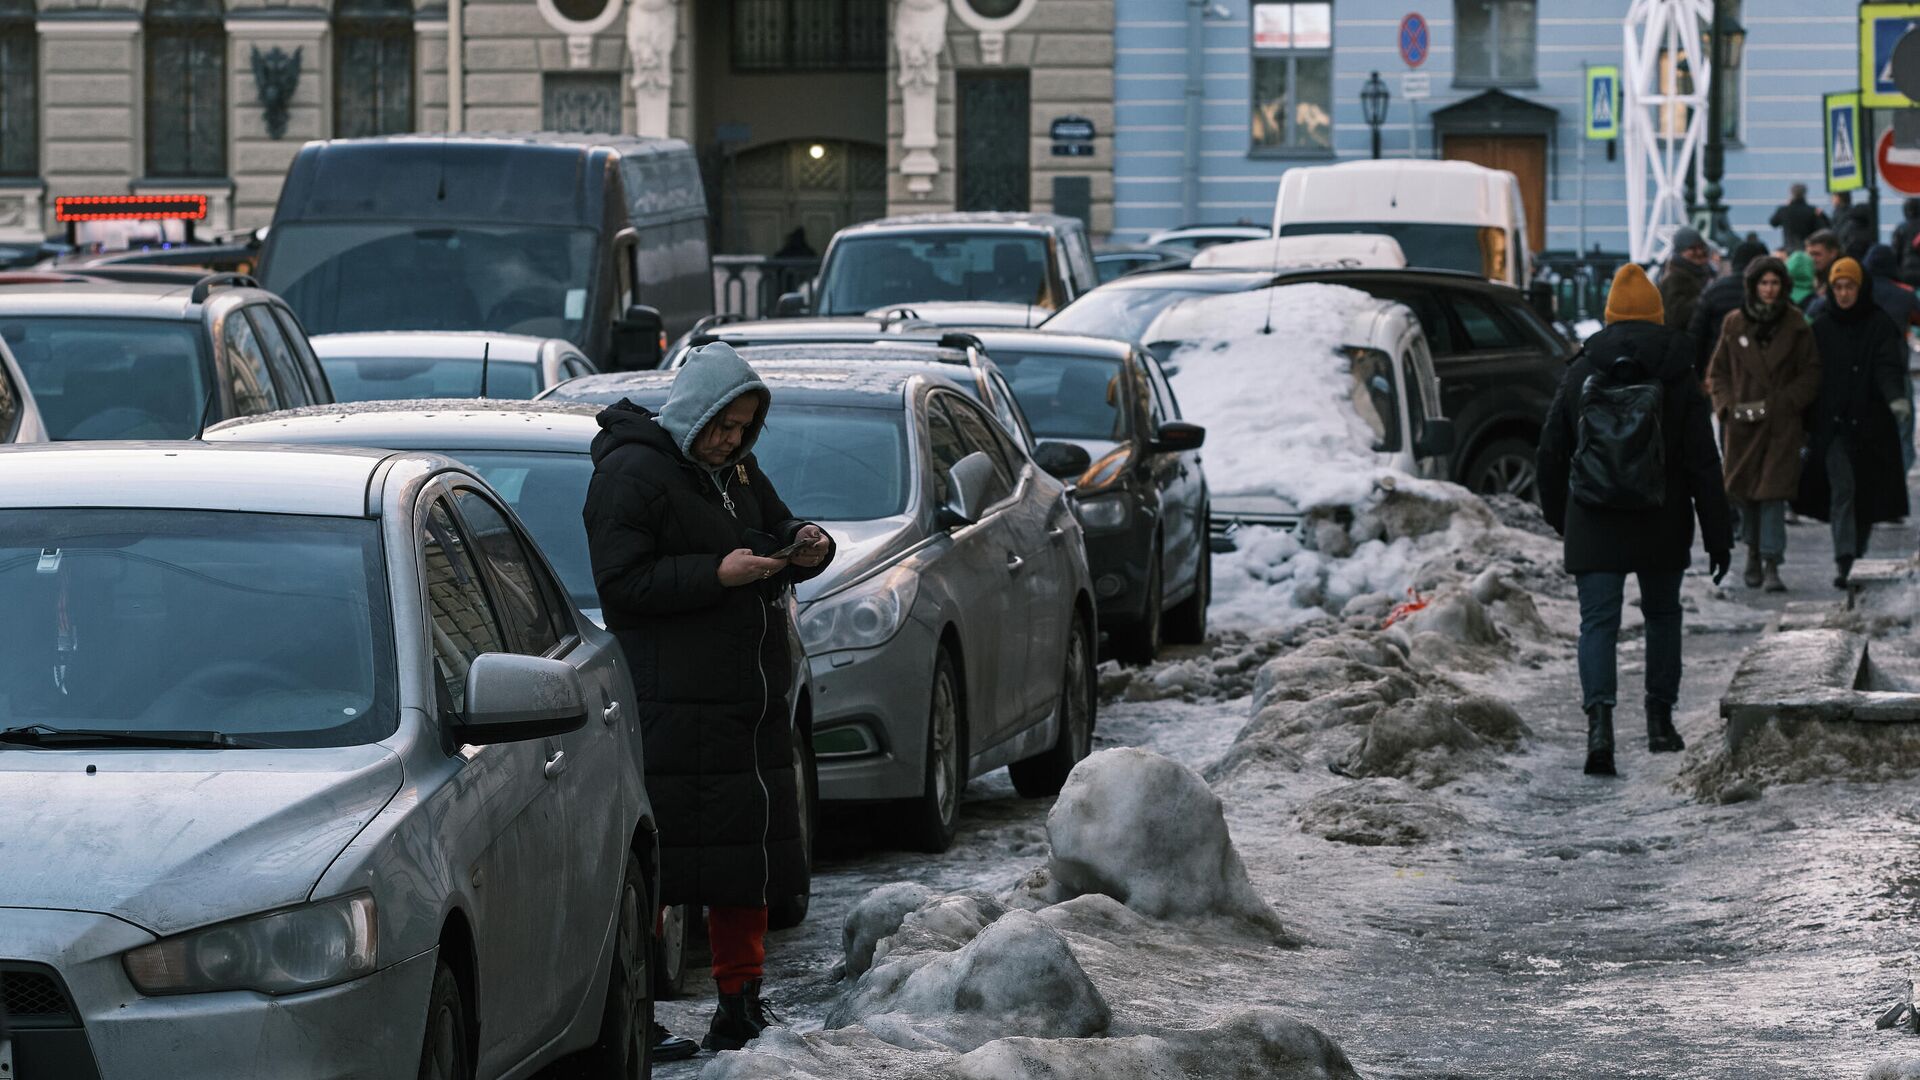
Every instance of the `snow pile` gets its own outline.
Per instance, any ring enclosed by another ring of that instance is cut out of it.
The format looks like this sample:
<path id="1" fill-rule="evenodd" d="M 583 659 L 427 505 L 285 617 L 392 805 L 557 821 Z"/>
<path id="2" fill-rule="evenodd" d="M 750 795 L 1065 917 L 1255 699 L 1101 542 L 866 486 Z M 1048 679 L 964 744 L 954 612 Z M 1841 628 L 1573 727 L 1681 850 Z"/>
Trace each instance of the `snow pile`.
<path id="1" fill-rule="evenodd" d="M 1110 1080 L 1161 1080 L 1165 1078 L 1256 1077 L 1283 1080 L 1359 1080 L 1343 1051 L 1323 1033 L 1272 1008 L 1253 1008 L 1211 1027 L 1116 1039 L 1046 1041 L 1018 1038 L 993 1043 L 961 1058 L 950 1074 L 961 1080 L 1079 1080 L 1095 1076 Z"/>
<path id="2" fill-rule="evenodd" d="M 1363 846 L 1413 846 L 1448 837 L 1465 824 L 1465 820 L 1455 809 L 1398 779 L 1375 778 L 1325 791 L 1307 802 L 1299 812 L 1301 831 L 1337 842 Z"/>
<path id="3" fill-rule="evenodd" d="M 1074 768 L 1048 817 L 1051 880 L 1064 895 L 1100 894 L 1112 897 L 1138 913 L 1157 919 L 1223 916 L 1252 924 L 1282 941 L 1286 936 L 1276 913 L 1254 891 L 1228 833 L 1220 800 L 1196 772 L 1170 759 L 1131 747 L 1097 751 Z"/>
<path id="4" fill-rule="evenodd" d="M 1904 1059 L 1889 1059 L 1878 1062 L 1871 1066 L 1865 1075 L 1865 1080 L 1920 1080 L 1920 1058 L 1908 1058 Z"/>
<path id="5" fill-rule="evenodd" d="M 1840 779 L 1868 782 L 1896 781 L 1920 773 L 1920 726 L 1902 723 L 1869 723 L 1829 720 L 1772 720 L 1743 739 L 1737 751 L 1729 752 L 1722 739 L 1697 749 L 1705 751 L 1691 755 L 1679 781 L 1682 790 L 1704 801 L 1724 803 L 1744 801 L 1758 796 L 1768 786 Z"/>

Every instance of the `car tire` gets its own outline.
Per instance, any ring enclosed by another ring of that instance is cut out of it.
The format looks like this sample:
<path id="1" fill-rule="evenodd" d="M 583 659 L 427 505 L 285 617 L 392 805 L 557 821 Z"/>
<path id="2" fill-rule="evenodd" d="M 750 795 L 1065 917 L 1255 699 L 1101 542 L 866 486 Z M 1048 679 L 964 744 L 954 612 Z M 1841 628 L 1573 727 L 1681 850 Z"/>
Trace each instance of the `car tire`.
<path id="1" fill-rule="evenodd" d="M 1207 614 L 1211 598 L 1212 554 L 1210 542 L 1210 525 L 1203 520 L 1199 558 L 1196 572 L 1194 592 L 1165 615 L 1165 640 L 1180 644 L 1204 644 L 1207 633 Z"/>
<path id="2" fill-rule="evenodd" d="M 651 982 L 652 936 L 647 922 L 653 910 L 639 857 L 628 851 L 616 912 L 616 933 L 601 1027 L 595 1044 L 587 1053 L 587 1074 L 612 1080 L 644 1080 L 651 1075 L 653 1003 Z"/>
<path id="3" fill-rule="evenodd" d="M 1493 440 L 1476 453 L 1464 476 L 1463 484 L 1478 495 L 1511 494 L 1531 502 L 1538 502 L 1536 454 L 1537 447 L 1521 438 L 1505 437 Z"/>
<path id="4" fill-rule="evenodd" d="M 470 1080 L 473 1074 L 473 1063 L 470 1059 L 470 1042 L 471 1024 L 466 1004 L 453 969 L 442 957 L 437 962 L 430 994 L 418 1076 L 419 1080 Z"/>
<path id="5" fill-rule="evenodd" d="M 675 1000 L 684 993 L 688 964 L 689 908 L 685 905 L 676 905 L 662 909 L 659 920 L 659 928 L 654 938 L 653 987 L 655 1000 Z"/>
<path id="6" fill-rule="evenodd" d="M 792 746 L 798 802 L 798 814 L 809 879 L 801 891 L 789 896 L 774 898 L 769 902 L 768 925 L 770 930 L 784 930 L 799 926 L 806 918 L 810 905 L 811 882 L 819 804 L 816 765 L 806 733 L 799 724 L 793 724 Z"/>
<path id="7" fill-rule="evenodd" d="M 1146 586 L 1146 598 L 1142 616 L 1138 621 L 1114 631 L 1112 642 L 1114 655 L 1124 662 L 1143 665 L 1151 663 L 1157 658 L 1162 642 L 1163 616 L 1163 588 L 1162 563 L 1156 539 L 1156 549 L 1151 561 Z"/>
<path id="8" fill-rule="evenodd" d="M 944 646 L 937 654 L 930 691 L 928 729 L 923 768 L 923 793 L 909 803 L 904 823 L 910 845 L 925 853 L 938 854 L 950 849 L 957 832 L 960 798 L 967 780 L 964 699 L 957 668 Z"/>
<path id="9" fill-rule="evenodd" d="M 1084 619 L 1076 615 L 1070 635 L 1063 670 L 1058 709 L 1062 721 L 1055 744 L 1043 753 L 1011 764 L 1008 772 L 1018 794 L 1028 799 L 1058 795 L 1074 767 L 1090 753 L 1095 719 L 1096 695 L 1091 636 Z"/>

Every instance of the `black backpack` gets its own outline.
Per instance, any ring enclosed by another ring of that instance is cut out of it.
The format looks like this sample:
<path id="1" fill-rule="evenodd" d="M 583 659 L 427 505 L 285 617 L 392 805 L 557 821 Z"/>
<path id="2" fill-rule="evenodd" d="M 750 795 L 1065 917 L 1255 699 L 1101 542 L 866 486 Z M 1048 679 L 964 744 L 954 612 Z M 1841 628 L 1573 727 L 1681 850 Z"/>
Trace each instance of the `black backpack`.
<path id="1" fill-rule="evenodd" d="M 1577 442 L 1572 456 L 1569 483 L 1571 497 L 1585 505 L 1618 510 L 1650 510 L 1662 507 L 1667 495 L 1666 441 L 1663 430 L 1664 387 L 1658 378 L 1648 376 L 1629 358 L 1621 357 L 1585 380 L 1579 397 Z"/>

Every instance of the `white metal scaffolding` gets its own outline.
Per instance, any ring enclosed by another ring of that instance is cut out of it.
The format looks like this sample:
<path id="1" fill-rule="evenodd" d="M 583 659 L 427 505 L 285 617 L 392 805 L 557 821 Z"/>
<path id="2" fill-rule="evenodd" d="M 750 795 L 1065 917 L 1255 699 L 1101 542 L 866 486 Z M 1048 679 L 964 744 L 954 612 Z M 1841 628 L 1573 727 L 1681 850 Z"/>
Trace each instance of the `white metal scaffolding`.
<path id="1" fill-rule="evenodd" d="M 1690 171 L 1698 178 L 1706 134 L 1712 70 L 1702 38 L 1713 17 L 1712 0 L 1633 0 L 1624 28 L 1623 103 L 1622 129 L 1625 147 L 1630 258 L 1643 264 L 1664 253 L 1674 229 L 1688 220 L 1685 186 Z"/>

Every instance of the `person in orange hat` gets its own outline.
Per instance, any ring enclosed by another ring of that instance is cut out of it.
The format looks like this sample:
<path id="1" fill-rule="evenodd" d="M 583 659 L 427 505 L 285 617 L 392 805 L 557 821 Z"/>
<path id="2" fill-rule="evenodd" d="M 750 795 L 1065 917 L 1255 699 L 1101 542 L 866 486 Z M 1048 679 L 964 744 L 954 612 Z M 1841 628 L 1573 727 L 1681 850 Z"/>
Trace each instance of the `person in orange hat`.
<path id="1" fill-rule="evenodd" d="M 1639 265 L 1627 264 L 1616 273 L 1606 305 L 1606 327 L 1588 339 L 1563 376 L 1541 438 L 1537 460 L 1541 504 L 1546 519 L 1564 538 L 1565 567 L 1575 578 L 1582 613 L 1578 655 L 1584 709 L 1588 722 L 1587 774 L 1615 775 L 1613 719 L 1617 693 L 1617 646 L 1627 574 L 1637 576 L 1646 626 L 1646 713 L 1649 752 L 1670 752 L 1685 748 L 1673 721 L 1682 675 L 1683 615 L 1680 600 L 1681 582 L 1692 561 L 1696 517 L 1715 583 L 1723 579 L 1731 561 L 1732 529 L 1707 400 L 1695 375 L 1693 348 L 1685 333 L 1665 327 L 1662 298 Z"/>

